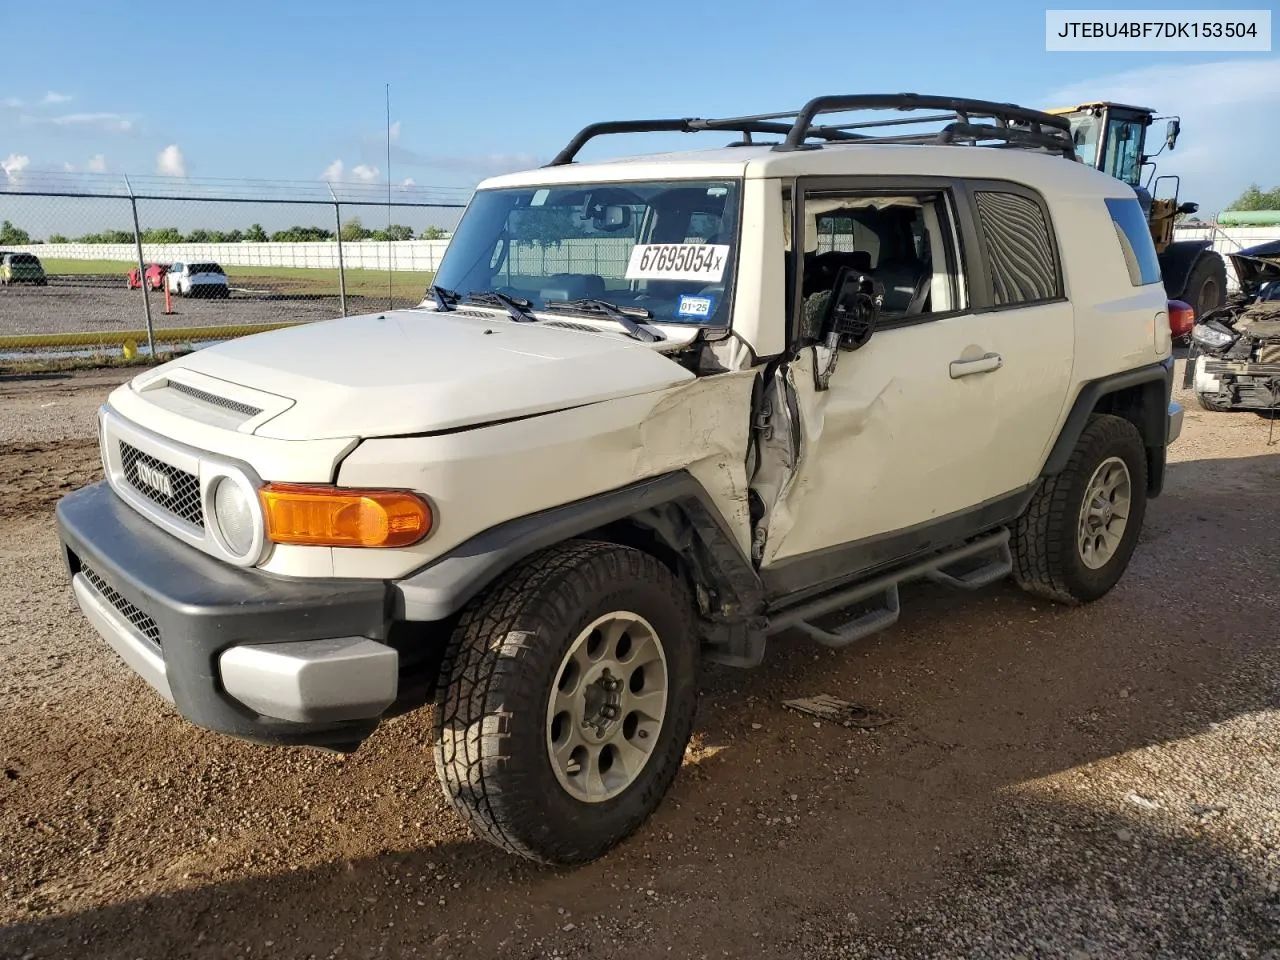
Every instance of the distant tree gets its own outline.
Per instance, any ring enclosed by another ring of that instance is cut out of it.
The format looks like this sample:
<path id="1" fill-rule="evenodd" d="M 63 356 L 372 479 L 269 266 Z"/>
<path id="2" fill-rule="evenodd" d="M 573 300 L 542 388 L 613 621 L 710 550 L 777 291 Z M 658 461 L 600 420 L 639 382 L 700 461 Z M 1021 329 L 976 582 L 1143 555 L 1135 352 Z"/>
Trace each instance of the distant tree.
<path id="1" fill-rule="evenodd" d="M 438 240 L 447 238 L 447 231 L 440 227 L 436 226 L 429 226 L 419 234 L 419 239 L 430 240 Z"/>
<path id="2" fill-rule="evenodd" d="M 247 242 L 267 242 L 268 237 L 262 226 L 254 222 L 244 234 L 243 240 Z"/>
<path id="3" fill-rule="evenodd" d="M 4 220 L 0 225 L 0 245 L 21 245 L 30 243 L 30 236 L 28 232 L 17 227 L 8 220 Z"/>
<path id="4" fill-rule="evenodd" d="M 186 241 L 192 243 L 203 243 L 218 242 L 215 238 L 215 233 L 206 229 L 199 228 L 194 230 L 186 236 Z"/>
<path id="5" fill-rule="evenodd" d="M 60 244 L 69 242 L 68 238 L 63 235 L 54 233 L 48 238 L 48 242 L 52 244 Z"/>
<path id="6" fill-rule="evenodd" d="M 91 244 L 120 244 L 131 243 L 135 240 L 133 233 L 128 231 L 114 230 L 109 230 L 96 234 L 90 234 L 79 237 L 76 242 Z"/>
<path id="7" fill-rule="evenodd" d="M 341 230 L 341 236 L 343 240 L 349 242 L 358 241 L 370 238 L 371 232 L 363 226 L 361 220 L 357 217 L 352 217 L 343 224 Z"/>
<path id="8" fill-rule="evenodd" d="M 287 229 L 273 233 L 270 240 L 280 242 L 297 242 L 323 241 L 335 239 L 333 232 L 316 227 L 307 227 L 295 225 Z"/>
<path id="9" fill-rule="evenodd" d="M 175 244 L 183 242 L 183 235 L 174 227 L 166 227 L 162 228 L 155 228 L 143 231 L 142 237 L 143 243 L 158 244 Z"/>
<path id="10" fill-rule="evenodd" d="M 1271 210 L 1280 210 L 1280 186 L 1276 186 L 1266 191 L 1261 190 L 1260 186 L 1256 183 L 1251 185 L 1227 208 L 1231 210 L 1248 211 Z"/>
<path id="11" fill-rule="evenodd" d="M 393 224 L 384 230 L 376 230 L 369 234 L 368 239 L 382 242 L 391 241 L 401 241 L 413 239 L 413 233 L 412 228 L 403 225 Z"/>
<path id="12" fill-rule="evenodd" d="M 234 243 L 238 243 L 244 240 L 245 236 L 243 232 L 238 229 L 234 229 L 224 234 L 223 233 L 221 242 Z"/>

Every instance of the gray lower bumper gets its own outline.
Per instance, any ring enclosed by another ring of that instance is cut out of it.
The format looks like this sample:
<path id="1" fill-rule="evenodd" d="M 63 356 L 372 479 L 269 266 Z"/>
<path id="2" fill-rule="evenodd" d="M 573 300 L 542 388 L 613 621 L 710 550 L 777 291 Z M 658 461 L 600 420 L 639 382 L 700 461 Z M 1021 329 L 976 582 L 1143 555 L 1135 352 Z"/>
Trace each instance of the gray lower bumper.
<path id="1" fill-rule="evenodd" d="M 400 693 L 401 654 L 388 640 L 391 619 L 387 585 L 384 581 L 309 580 L 275 577 L 226 565 L 164 533 L 129 507 L 104 484 L 96 484 L 63 498 L 57 509 L 58 526 L 76 600 L 88 621 L 125 662 L 192 722 L 212 730 L 260 742 L 351 748 L 369 735 Z"/>

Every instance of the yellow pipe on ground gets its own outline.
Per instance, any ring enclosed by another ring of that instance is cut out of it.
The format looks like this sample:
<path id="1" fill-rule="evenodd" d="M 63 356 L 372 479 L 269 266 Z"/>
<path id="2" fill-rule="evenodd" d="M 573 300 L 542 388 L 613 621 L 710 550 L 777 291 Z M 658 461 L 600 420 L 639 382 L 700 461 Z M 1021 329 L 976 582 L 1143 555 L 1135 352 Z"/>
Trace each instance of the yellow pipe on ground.
<path id="1" fill-rule="evenodd" d="M 122 348 L 127 341 L 145 342 L 147 335 L 146 330 L 133 331 L 0 335 L 0 351 L 55 347 L 113 347 Z M 154 331 L 155 341 L 160 342 L 188 342 L 202 340 L 228 339 L 316 321 L 285 321 L 272 323 L 176 328 Z"/>

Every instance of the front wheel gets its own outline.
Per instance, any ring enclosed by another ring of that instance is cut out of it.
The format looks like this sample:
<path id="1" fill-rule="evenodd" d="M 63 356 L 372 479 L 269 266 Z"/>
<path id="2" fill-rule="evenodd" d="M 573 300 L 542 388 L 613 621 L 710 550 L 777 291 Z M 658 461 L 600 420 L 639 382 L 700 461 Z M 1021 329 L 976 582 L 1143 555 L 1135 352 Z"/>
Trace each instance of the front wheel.
<path id="1" fill-rule="evenodd" d="M 1110 591 L 1124 573 L 1135 548 L 1145 514 L 1147 495 L 1147 460 L 1141 436 L 1130 421 L 1111 415 L 1095 415 L 1089 420 L 1064 470 L 1042 481 L 1024 514 L 1016 521 L 1011 542 L 1015 580 L 1026 592 L 1069 605 L 1096 600 Z"/>
<path id="2" fill-rule="evenodd" d="M 566 865 L 596 860 L 639 827 L 655 810 L 677 773 L 691 732 L 695 710 L 698 655 L 691 598 L 684 584 L 654 557 L 638 550 L 599 541 L 574 541 L 543 551 L 512 571 L 466 609 L 451 639 L 442 670 L 442 693 L 436 707 L 435 760 L 444 794 L 480 836 L 509 851 L 538 862 Z"/>

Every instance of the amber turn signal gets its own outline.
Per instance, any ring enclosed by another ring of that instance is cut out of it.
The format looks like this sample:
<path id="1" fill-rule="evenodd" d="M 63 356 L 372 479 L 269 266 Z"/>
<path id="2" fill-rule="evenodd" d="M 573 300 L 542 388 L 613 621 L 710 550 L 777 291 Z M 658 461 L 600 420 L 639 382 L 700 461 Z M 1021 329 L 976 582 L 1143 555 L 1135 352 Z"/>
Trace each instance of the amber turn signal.
<path id="1" fill-rule="evenodd" d="M 258 491 L 264 514 L 267 538 L 274 543 L 344 547 L 403 547 L 418 542 L 430 531 L 433 518 L 429 505 L 415 493 L 393 490 L 362 490 L 329 486 L 273 483 L 263 487 Z"/>

